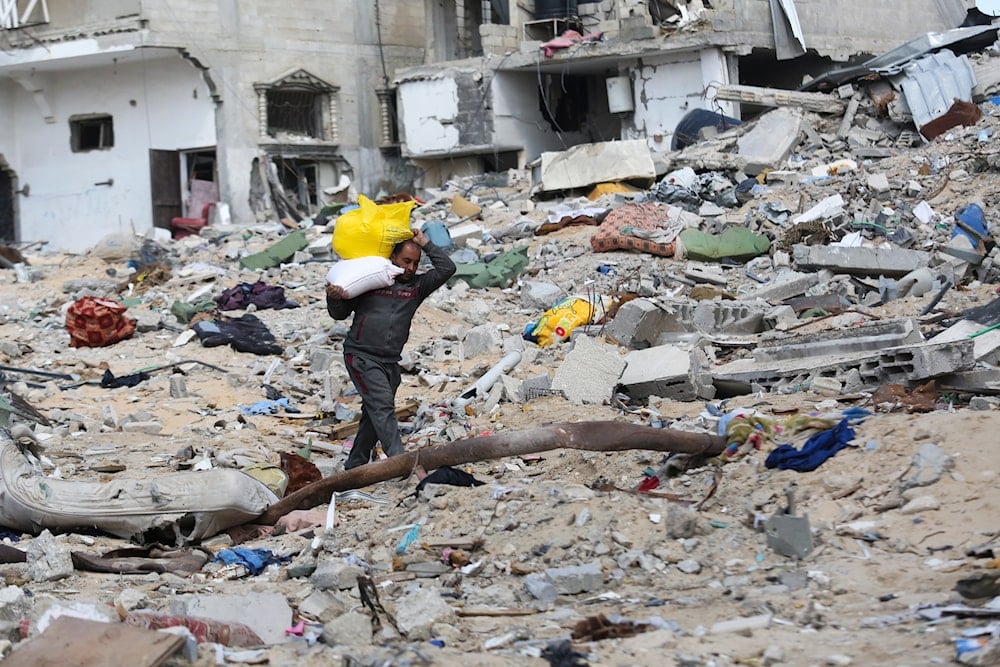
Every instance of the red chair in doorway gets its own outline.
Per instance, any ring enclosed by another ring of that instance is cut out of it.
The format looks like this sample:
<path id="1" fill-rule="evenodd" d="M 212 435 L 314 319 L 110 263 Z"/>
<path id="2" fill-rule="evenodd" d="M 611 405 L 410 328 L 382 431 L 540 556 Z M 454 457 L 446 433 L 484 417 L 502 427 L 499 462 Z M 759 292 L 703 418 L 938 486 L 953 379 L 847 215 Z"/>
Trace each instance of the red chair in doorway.
<path id="1" fill-rule="evenodd" d="M 211 214 L 211 210 L 215 207 L 216 202 L 209 202 L 203 206 L 200 218 L 192 218 L 176 217 L 171 220 L 172 239 L 181 239 L 193 235 L 198 235 L 203 227 L 207 225 Z"/>

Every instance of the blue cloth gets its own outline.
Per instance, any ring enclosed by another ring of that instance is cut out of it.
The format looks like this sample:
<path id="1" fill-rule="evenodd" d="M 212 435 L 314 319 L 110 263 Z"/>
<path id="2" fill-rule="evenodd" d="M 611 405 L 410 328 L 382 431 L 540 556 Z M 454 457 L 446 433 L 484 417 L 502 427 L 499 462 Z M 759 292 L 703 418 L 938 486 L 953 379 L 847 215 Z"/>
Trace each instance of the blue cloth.
<path id="1" fill-rule="evenodd" d="M 269 562 L 276 562 L 271 551 L 266 549 L 257 549 L 235 548 L 233 549 L 224 549 L 217 554 L 214 561 L 226 563 L 226 565 L 239 564 L 244 566 L 252 575 L 260 574 Z"/>
<path id="2" fill-rule="evenodd" d="M 263 415 L 274 414 L 278 412 L 283 408 L 286 412 L 298 414 L 299 410 L 290 406 L 288 397 L 283 397 L 276 400 L 262 400 L 250 406 L 239 406 L 239 409 L 242 414 L 250 416 L 255 415 Z"/>
<path id="3" fill-rule="evenodd" d="M 848 445 L 855 435 L 855 431 L 850 426 L 850 418 L 844 418 L 832 428 L 814 435 L 807 440 L 800 451 L 789 445 L 782 445 L 778 447 L 769 454 L 765 462 L 767 468 L 789 469 L 804 472 L 814 470 L 829 458 Z"/>

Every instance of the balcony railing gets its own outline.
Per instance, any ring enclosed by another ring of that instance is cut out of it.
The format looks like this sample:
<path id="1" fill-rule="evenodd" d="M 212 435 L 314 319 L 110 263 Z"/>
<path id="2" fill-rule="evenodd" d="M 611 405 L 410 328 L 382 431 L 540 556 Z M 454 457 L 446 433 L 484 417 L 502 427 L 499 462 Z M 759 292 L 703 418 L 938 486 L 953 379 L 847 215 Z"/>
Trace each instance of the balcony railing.
<path id="1" fill-rule="evenodd" d="M 0 0 L 0 28 L 11 30 L 33 25 L 49 23 L 49 15 L 46 0 Z"/>

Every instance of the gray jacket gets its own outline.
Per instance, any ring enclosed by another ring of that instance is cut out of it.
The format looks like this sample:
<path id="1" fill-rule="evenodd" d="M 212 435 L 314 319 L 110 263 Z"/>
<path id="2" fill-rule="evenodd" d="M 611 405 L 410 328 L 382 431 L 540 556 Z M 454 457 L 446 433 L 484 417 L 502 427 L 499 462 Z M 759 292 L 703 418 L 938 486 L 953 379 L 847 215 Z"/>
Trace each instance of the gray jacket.
<path id="1" fill-rule="evenodd" d="M 361 354 L 381 362 L 394 363 L 400 360 L 402 350 L 409 337 L 411 321 L 419 305 L 434 291 L 443 285 L 456 271 L 455 265 L 444 251 L 432 243 L 427 243 L 423 248 L 432 264 L 432 269 L 415 277 L 408 283 L 397 282 L 389 287 L 370 291 L 351 299 L 340 300 L 327 298 L 328 313 L 335 319 L 342 320 L 355 313 L 348 338 L 344 341 L 344 352 Z"/>

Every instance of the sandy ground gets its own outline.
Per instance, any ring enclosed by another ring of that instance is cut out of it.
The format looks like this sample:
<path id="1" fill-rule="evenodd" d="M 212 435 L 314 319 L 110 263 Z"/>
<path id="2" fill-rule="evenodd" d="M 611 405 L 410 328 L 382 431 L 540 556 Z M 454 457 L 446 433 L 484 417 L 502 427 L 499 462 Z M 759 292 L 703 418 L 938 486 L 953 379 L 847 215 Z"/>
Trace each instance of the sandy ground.
<path id="1" fill-rule="evenodd" d="M 391 502 L 385 506 L 350 501 L 338 507 L 337 555 L 359 555 L 389 580 L 413 563 L 441 560 L 440 542 L 477 540 L 476 573 L 391 581 L 380 587 L 381 601 L 391 612 L 414 585 L 440 591 L 453 607 L 528 610 L 518 617 L 462 616 L 435 624 L 430 635 L 444 641 L 442 649 L 422 638 L 386 641 L 386 646 L 330 647 L 296 641 L 270 647 L 250 662 L 282 665 L 372 664 L 507 665 L 545 664 L 538 654 L 550 641 L 567 638 L 579 621 L 602 614 L 613 621 L 647 623 L 654 629 L 631 637 L 576 642 L 575 649 L 594 665 L 926 665 L 952 662 L 955 636 L 986 621 L 947 615 L 931 621 L 916 611 L 959 601 L 954 584 L 990 564 L 969 550 L 1000 543 L 997 444 L 1000 412 L 968 410 L 965 397 L 944 397 L 931 414 L 875 413 L 858 426 L 852 445 L 809 474 L 765 469 L 763 452 L 723 466 L 692 470 L 659 489 L 698 503 L 719 474 L 718 489 L 701 507 L 686 538 L 670 537 L 690 505 L 628 492 L 663 461 L 657 452 L 592 453 L 556 449 L 531 458 L 477 462 L 464 467 L 487 484 L 475 488 L 440 487 L 420 500 L 410 498 L 416 479 L 380 483 L 364 489 Z M 309 367 L 316 349 L 335 354 L 335 387 L 344 389 L 337 330 L 320 299 L 324 262 L 270 270 L 261 279 L 285 286 L 300 309 L 256 312 L 287 349 L 269 379 L 303 412 L 241 418 L 239 407 L 264 399 L 263 380 L 274 359 L 189 343 L 176 347 L 177 331 L 149 331 L 104 349 L 71 349 L 63 326 L 64 280 L 107 277 L 107 268 L 123 269 L 93 257 L 37 254 L 29 258 L 40 280 L 16 284 L 11 271 L 0 272 L 0 337 L 10 343 L 2 363 L 98 380 L 105 366 L 119 377 L 145 367 L 192 359 L 225 368 L 226 374 L 193 363 L 183 367 L 188 398 L 171 398 L 169 370 L 133 388 L 105 389 L 90 384 L 61 391 L 59 382 L 14 375 L 43 385 L 16 387 L 56 424 L 45 447 L 64 479 L 140 478 L 174 472 L 173 455 L 190 446 L 194 461 L 277 461 L 279 453 L 314 444 L 313 457 L 324 471 L 340 470 L 342 443 L 309 418 L 321 409 L 323 385 Z M 460 339 L 470 326 L 492 321 L 514 337 L 539 313 L 521 306 L 515 289 L 443 292 L 419 312 L 408 348 L 419 372 L 405 375 L 398 401 L 412 398 L 448 417 L 413 434 L 409 449 L 445 442 L 444 426 L 469 434 L 523 430 L 555 423 L 592 420 L 646 423 L 656 415 L 682 430 L 710 431 L 716 423 L 701 403 L 654 402 L 649 406 L 575 405 L 555 395 L 520 404 L 504 402 L 492 414 L 449 414 L 443 407 L 497 358 L 433 358 L 435 342 Z M 32 582 L 23 565 L 3 565 L 4 580 L 31 592 L 33 617 L 52 604 L 113 603 L 127 590 L 140 592 L 144 608 L 166 610 L 174 597 L 190 593 L 281 593 L 294 608 L 313 591 L 308 578 L 287 579 L 285 567 L 239 580 L 215 580 L 209 571 L 184 580 L 172 575 L 120 576 L 80 572 L 57 582 Z M 588 251 L 589 229 L 569 228 L 529 243 L 536 276 L 572 291 L 624 289 L 632 271 L 678 270 L 669 260 L 616 253 L 598 256 Z M 164 311 L 205 283 L 215 293 L 256 275 L 234 270 L 221 249 L 190 243 L 176 265 L 213 261 L 228 273 L 213 283 L 176 279 L 146 293 L 130 313 Z M 797 485 L 797 512 L 808 515 L 816 547 L 800 562 L 774 552 L 752 519 L 778 512 L 790 482 Z M 752 407 L 774 418 L 855 407 L 875 408 L 868 393 L 834 398 L 804 392 L 731 398 L 719 408 Z M 523 586 L 527 574 L 595 562 L 602 566 L 604 585 L 541 608 Z M 918 447 L 930 443 L 940 446 L 954 463 L 938 482 L 899 495 Z M 560 347 L 532 351 L 511 375 L 522 379 L 557 369 L 566 352 Z M 309 561 L 309 537 L 290 533 L 245 543 Z M 989 285 L 951 290 L 941 308 L 954 313 L 985 303 L 995 295 Z M 97 554 L 127 544 L 105 535 L 67 534 L 71 547 Z M 872 314 L 883 318 L 916 316 L 930 296 L 894 302 Z M 109 409 L 120 420 L 155 421 L 163 426 L 158 434 L 129 433 L 108 425 Z M 764 616 L 767 626 L 741 632 L 711 631 L 715 623 Z M 419 543 L 397 557 L 398 526 L 422 523 Z M 547 259 L 544 244 L 581 252 L 571 260 Z M 344 610 L 358 607 L 357 590 L 336 594 Z M 597 479 L 610 480 L 621 491 L 593 491 Z M 595 268 L 617 261 L 617 276 L 601 276 Z M 916 498 L 927 508 L 910 514 L 900 506 Z M 800 330 L 836 329 L 838 321 L 828 320 Z M 357 408 L 357 399 L 345 392 L 338 400 Z M 198 663 L 213 664 L 205 648 Z M 854 522 L 873 522 L 851 533 Z"/>

